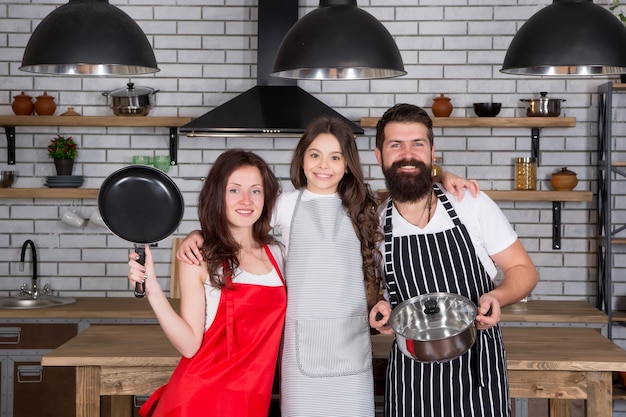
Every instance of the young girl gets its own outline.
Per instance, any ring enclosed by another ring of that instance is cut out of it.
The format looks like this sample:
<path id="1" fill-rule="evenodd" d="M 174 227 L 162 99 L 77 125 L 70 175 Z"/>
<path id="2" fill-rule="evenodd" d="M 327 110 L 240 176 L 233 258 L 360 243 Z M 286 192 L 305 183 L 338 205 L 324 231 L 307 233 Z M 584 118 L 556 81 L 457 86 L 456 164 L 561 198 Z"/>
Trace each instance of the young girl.
<path id="1" fill-rule="evenodd" d="M 298 144 L 292 161 L 290 175 L 295 191 L 283 193 L 279 198 L 273 220 L 274 227 L 280 230 L 288 253 L 285 272 L 289 294 L 281 362 L 281 415 L 286 417 L 307 416 L 374 417 L 374 399 L 370 332 L 367 307 L 377 300 L 379 285 L 376 271 L 377 247 L 381 238 L 376 201 L 364 179 L 357 146 L 351 129 L 340 120 L 324 117 L 311 122 Z M 196 246 L 202 242 L 193 231 L 181 245 L 176 255 L 182 261 L 194 263 Z M 451 188 L 457 176 L 448 181 Z"/>
<path id="2" fill-rule="evenodd" d="M 375 250 L 382 237 L 378 229 L 377 203 L 364 179 L 354 135 L 347 125 L 335 119 L 321 118 L 312 122 L 297 145 L 291 165 L 290 178 L 296 190 L 280 195 L 273 226 L 281 230 L 288 252 L 285 271 L 288 282 L 289 296 L 281 361 L 281 415 L 289 416 L 374 416 L 374 400 L 371 347 L 366 288 L 370 289 L 370 304 L 376 301 L 379 285 L 376 272 Z"/>
<path id="3" fill-rule="evenodd" d="M 158 389 L 139 411 L 142 416 L 213 417 L 267 417 L 273 379 L 283 327 L 286 302 L 284 283 L 278 266 L 282 261 L 281 249 L 270 235 L 270 218 L 279 189 L 279 183 L 263 160 L 253 153 L 241 150 L 228 150 L 218 157 L 205 182 L 199 196 L 199 217 L 204 244 L 201 248 L 202 259 L 199 265 L 180 264 L 180 316 L 173 310 L 156 279 L 152 256 L 147 245 L 145 266 L 138 263 L 136 253 L 130 254 L 130 279 L 133 283 L 144 282 L 146 296 L 165 334 L 183 356 L 167 385 Z"/>

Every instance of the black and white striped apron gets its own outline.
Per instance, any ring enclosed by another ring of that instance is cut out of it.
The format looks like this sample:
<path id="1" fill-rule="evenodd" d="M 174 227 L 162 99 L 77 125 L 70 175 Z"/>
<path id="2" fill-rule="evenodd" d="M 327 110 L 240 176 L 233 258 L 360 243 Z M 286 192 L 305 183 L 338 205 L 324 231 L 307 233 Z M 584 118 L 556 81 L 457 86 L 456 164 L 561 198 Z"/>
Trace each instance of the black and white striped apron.
<path id="1" fill-rule="evenodd" d="M 464 355 L 446 362 L 419 362 L 405 356 L 393 341 L 388 368 L 385 398 L 385 417 L 502 417 L 510 416 L 510 403 L 505 353 L 500 327 L 496 326 L 490 329 L 477 331 L 477 340 L 473 347 Z M 494 285 L 477 255 L 466 228 L 461 222 L 451 204 L 438 186 L 434 185 L 434 190 L 454 224 L 453 228 L 438 233 L 393 237 L 392 218 L 393 205 L 390 198 L 386 211 L 384 230 L 385 235 L 384 254 L 385 281 L 392 307 L 414 296 L 435 292 L 449 292 L 467 297 L 477 305 L 481 295 L 493 289 Z"/>

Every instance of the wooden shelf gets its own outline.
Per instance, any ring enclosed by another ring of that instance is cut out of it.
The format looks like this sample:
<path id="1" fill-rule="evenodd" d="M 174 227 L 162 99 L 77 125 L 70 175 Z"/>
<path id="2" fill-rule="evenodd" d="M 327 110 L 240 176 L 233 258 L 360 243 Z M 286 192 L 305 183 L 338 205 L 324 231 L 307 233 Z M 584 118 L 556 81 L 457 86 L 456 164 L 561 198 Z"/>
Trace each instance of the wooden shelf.
<path id="1" fill-rule="evenodd" d="M 56 198 L 63 199 L 96 199 L 98 195 L 99 189 L 81 188 L 0 188 L 0 198 L 43 198 L 52 199 Z"/>
<path id="2" fill-rule="evenodd" d="M 188 123 L 193 119 L 190 117 L 162 117 L 140 116 L 131 117 L 117 116 L 26 116 L 0 115 L 0 126 L 90 126 L 121 127 L 179 127 Z"/>
<path id="3" fill-rule="evenodd" d="M 590 191 L 531 191 L 509 190 L 485 190 L 485 193 L 495 201 L 546 201 L 569 202 L 591 202 L 594 194 Z"/>
<path id="4" fill-rule="evenodd" d="M 615 91 L 620 91 L 618 92 L 626 91 L 626 84 L 617 82 L 612 85 L 612 89 Z"/>
<path id="5" fill-rule="evenodd" d="M 576 127 L 576 118 L 572 117 L 495 117 L 491 118 L 487 117 L 466 117 L 441 118 L 432 117 L 433 127 L 482 127 L 505 128 L 514 128 L 518 127 L 529 128 L 556 127 Z M 360 123 L 362 128 L 375 128 L 380 117 L 362 117 Z"/>
<path id="6" fill-rule="evenodd" d="M 531 191 L 509 190 L 483 190 L 487 195 L 495 201 L 536 201 L 569 202 L 587 202 L 592 201 L 593 195 L 591 191 Z M 386 189 L 377 190 L 377 196 L 381 201 L 388 197 L 388 193 Z"/>
<path id="7" fill-rule="evenodd" d="M 63 126 L 116 127 L 165 127 L 169 129 L 169 150 L 172 165 L 177 165 L 178 139 L 178 128 L 190 122 L 192 117 L 161 117 L 139 116 L 130 117 L 118 116 L 27 116 L 0 115 L 0 126 L 4 126 L 7 139 L 7 161 L 8 165 L 15 165 L 16 161 L 16 137 L 15 126 L 41 126 L 54 127 Z"/>

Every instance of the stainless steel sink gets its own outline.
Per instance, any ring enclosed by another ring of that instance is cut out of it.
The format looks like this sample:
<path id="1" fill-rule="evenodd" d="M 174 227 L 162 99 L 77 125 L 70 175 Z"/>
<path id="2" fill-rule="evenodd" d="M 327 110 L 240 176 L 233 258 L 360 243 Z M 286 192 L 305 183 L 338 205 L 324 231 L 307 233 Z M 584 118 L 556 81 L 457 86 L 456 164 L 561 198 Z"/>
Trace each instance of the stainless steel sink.
<path id="1" fill-rule="evenodd" d="M 75 303 L 76 299 L 68 297 L 47 296 L 43 295 L 35 299 L 28 297 L 19 296 L 15 297 L 0 297 L 0 309 L 28 309 L 43 308 L 66 305 Z"/>

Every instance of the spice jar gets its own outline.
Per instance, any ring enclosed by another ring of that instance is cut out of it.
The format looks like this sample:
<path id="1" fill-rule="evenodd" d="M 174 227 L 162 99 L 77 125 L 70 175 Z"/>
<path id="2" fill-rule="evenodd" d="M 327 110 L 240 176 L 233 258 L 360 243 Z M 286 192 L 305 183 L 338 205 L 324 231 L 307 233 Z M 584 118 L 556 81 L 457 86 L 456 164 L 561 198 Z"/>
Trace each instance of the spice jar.
<path id="1" fill-rule="evenodd" d="M 521 157 L 517 158 L 516 167 L 516 190 L 536 190 L 536 159 L 531 157 Z"/>
<path id="2" fill-rule="evenodd" d="M 436 177 L 441 174 L 442 170 L 443 157 L 441 156 L 434 156 L 432 162 L 432 178 Z"/>

